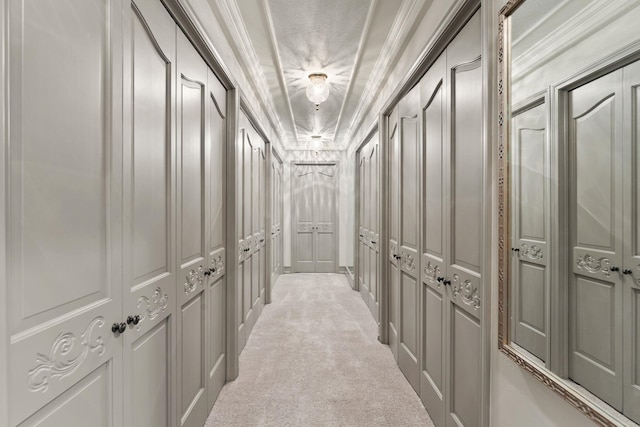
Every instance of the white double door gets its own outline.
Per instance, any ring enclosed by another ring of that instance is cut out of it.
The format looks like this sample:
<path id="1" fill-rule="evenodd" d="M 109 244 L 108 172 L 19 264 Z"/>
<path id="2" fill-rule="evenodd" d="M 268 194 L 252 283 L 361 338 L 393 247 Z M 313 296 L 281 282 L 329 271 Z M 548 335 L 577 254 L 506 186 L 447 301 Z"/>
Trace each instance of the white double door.
<path id="1" fill-rule="evenodd" d="M 337 190 L 338 168 L 336 164 L 292 164 L 293 194 L 293 264 L 295 272 L 301 272 L 333 273 L 337 272 L 337 259 L 338 255 L 337 240 Z"/>
<path id="2" fill-rule="evenodd" d="M 237 286 L 239 347 L 242 350 L 265 304 L 267 276 L 271 277 L 266 262 L 266 190 L 267 156 L 266 151 L 268 146 L 249 121 L 245 113 L 241 111 L 240 115 L 238 139 L 236 149 L 237 169 L 238 173 L 237 177 L 239 248 Z"/>
<path id="3" fill-rule="evenodd" d="M 158 1 L 141 0 L 134 3 L 98 0 L 68 2 L 52 1 L 38 2 L 9 1 L 11 49 L 10 142 L 7 233 L 8 237 L 9 325 L 9 425 L 201 426 L 225 379 L 225 315 L 223 182 L 226 102 L 226 92 Z"/>
<path id="4" fill-rule="evenodd" d="M 379 134 L 376 132 L 371 139 L 358 153 L 359 194 L 358 225 L 358 260 L 357 269 L 358 287 L 362 297 L 377 322 L 379 315 L 379 282 L 378 278 L 379 248 L 379 205 Z"/>
<path id="5" fill-rule="evenodd" d="M 391 349 L 408 381 L 420 395 L 436 426 L 482 426 L 482 394 L 481 297 L 482 293 L 483 203 L 482 77 L 480 12 L 476 12 L 412 91 L 403 98 L 389 118 L 389 208 L 390 232 L 389 251 L 390 315 L 389 334 Z"/>

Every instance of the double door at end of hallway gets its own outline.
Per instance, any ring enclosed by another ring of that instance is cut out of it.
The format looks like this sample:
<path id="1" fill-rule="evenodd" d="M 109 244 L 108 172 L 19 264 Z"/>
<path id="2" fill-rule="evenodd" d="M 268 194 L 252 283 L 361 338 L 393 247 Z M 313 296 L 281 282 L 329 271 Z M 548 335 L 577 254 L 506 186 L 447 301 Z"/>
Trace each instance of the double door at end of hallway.
<path id="1" fill-rule="evenodd" d="M 338 271 L 337 220 L 338 164 L 297 164 L 293 163 L 292 167 L 293 211 L 293 236 L 292 255 L 294 272 L 305 272 L 334 273 Z"/>

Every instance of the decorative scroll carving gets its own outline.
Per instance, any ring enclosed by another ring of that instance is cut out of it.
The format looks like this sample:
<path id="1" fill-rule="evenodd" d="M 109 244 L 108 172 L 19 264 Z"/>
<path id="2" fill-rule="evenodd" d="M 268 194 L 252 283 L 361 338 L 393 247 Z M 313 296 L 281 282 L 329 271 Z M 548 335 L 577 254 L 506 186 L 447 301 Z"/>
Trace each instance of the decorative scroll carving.
<path id="1" fill-rule="evenodd" d="M 298 226 L 298 232 L 312 232 L 313 230 L 313 226 L 310 224 L 303 224 Z"/>
<path id="2" fill-rule="evenodd" d="M 455 300 L 460 296 L 463 302 L 467 305 L 472 307 L 477 310 L 480 308 L 480 302 L 481 300 L 479 295 L 478 288 L 473 285 L 470 280 L 461 280 L 458 274 L 453 274 L 453 281 L 454 282 L 453 289 L 453 296 Z"/>
<path id="3" fill-rule="evenodd" d="M 322 232 L 329 232 L 331 231 L 331 227 L 330 224 L 322 224 L 318 226 L 317 231 Z"/>
<path id="4" fill-rule="evenodd" d="M 202 266 L 198 266 L 197 270 L 191 269 L 186 277 L 186 281 L 184 284 L 184 288 L 186 295 L 196 290 L 200 286 L 204 284 L 204 270 Z"/>
<path id="5" fill-rule="evenodd" d="M 427 280 L 432 283 L 436 284 L 438 288 L 441 286 L 441 283 L 436 280 L 441 270 L 439 265 L 428 262 L 426 266 L 424 268 L 424 275 Z"/>
<path id="6" fill-rule="evenodd" d="M 414 272 L 415 270 L 415 262 L 414 257 L 410 254 L 409 254 L 404 251 L 402 251 L 402 264 L 403 268 L 404 268 L 410 272 Z"/>
<path id="7" fill-rule="evenodd" d="M 610 269 L 609 271 L 610 260 L 606 257 L 602 257 L 597 259 L 590 254 L 586 254 L 583 256 L 578 258 L 576 262 L 579 269 L 595 274 L 602 272 L 606 277 L 610 277 Z"/>
<path id="8" fill-rule="evenodd" d="M 542 249 L 535 245 L 531 245 L 530 247 L 526 244 L 521 244 L 522 252 L 521 250 L 521 255 L 533 260 L 539 260 L 543 258 L 543 254 Z"/>
<path id="9" fill-rule="evenodd" d="M 28 372 L 27 384 L 30 391 L 35 392 L 46 392 L 48 388 L 50 379 L 57 378 L 61 379 L 74 373 L 82 364 L 90 352 L 94 353 L 97 352 L 100 356 L 104 354 L 105 348 L 102 336 L 98 336 L 94 339 L 91 338 L 95 328 L 102 328 L 104 325 L 104 318 L 100 316 L 92 320 L 80 337 L 80 352 L 74 357 L 70 357 L 71 352 L 75 349 L 76 338 L 75 334 L 68 332 L 62 333 L 56 338 L 51 347 L 48 355 L 37 353 L 36 358 L 37 365 Z"/>
<path id="10" fill-rule="evenodd" d="M 157 287 L 151 297 L 141 296 L 138 299 L 137 309 L 143 308 L 144 311 L 140 317 L 140 323 L 136 327 L 137 331 L 141 328 L 140 324 L 147 318 L 151 320 L 155 319 L 160 313 L 165 311 L 168 305 L 168 295 L 162 291 L 161 287 Z"/>
<path id="11" fill-rule="evenodd" d="M 212 258 L 210 265 L 210 269 L 213 270 L 212 273 L 213 276 L 220 276 L 224 274 L 225 265 L 225 261 L 223 255 L 219 255 L 216 257 Z"/>

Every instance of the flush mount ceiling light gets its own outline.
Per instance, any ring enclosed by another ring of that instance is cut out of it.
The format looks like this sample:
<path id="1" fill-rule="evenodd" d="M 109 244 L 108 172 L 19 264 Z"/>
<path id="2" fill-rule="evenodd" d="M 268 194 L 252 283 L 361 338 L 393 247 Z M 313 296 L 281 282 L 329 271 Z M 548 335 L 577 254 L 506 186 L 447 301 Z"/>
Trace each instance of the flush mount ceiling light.
<path id="1" fill-rule="evenodd" d="M 330 87 L 327 81 L 327 75 L 323 73 L 314 73 L 309 75 L 309 83 L 306 90 L 306 94 L 308 99 L 317 106 L 327 100 L 329 95 Z"/>
<path id="2" fill-rule="evenodd" d="M 312 138 L 311 145 L 311 149 L 315 151 L 319 151 L 321 147 L 321 135 L 314 135 L 310 137 Z"/>

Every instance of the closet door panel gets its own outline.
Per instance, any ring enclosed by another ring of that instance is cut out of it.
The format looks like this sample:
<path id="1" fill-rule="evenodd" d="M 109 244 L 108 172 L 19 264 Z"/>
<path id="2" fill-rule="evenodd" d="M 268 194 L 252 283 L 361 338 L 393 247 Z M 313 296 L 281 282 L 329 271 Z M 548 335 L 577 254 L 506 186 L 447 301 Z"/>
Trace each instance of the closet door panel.
<path id="1" fill-rule="evenodd" d="M 447 386 L 445 402 L 446 425 L 479 425 L 481 420 L 480 389 L 481 370 L 479 354 L 481 350 L 480 339 L 481 329 L 479 324 L 482 288 L 481 268 L 483 249 L 482 245 L 483 211 L 483 118 L 482 90 L 481 31 L 480 11 L 476 13 L 446 49 L 447 75 L 449 139 L 449 165 L 447 189 L 450 202 L 448 215 L 449 223 L 447 231 L 447 278 L 449 287 L 448 330 L 447 360 L 453 362 L 447 365 Z"/>
<path id="2" fill-rule="evenodd" d="M 419 236 L 419 164 L 420 158 L 418 117 L 420 94 L 418 85 L 399 103 L 400 171 L 400 243 L 400 313 L 401 319 L 399 340 L 400 344 L 399 353 L 399 366 L 414 388 L 419 390 L 418 343 L 419 309 L 419 258 L 418 254 Z"/>
<path id="3" fill-rule="evenodd" d="M 549 256 L 547 248 L 548 230 L 550 225 L 548 195 L 548 186 L 549 172 L 547 154 L 548 150 L 546 138 L 546 106 L 542 104 L 514 115 L 511 152 L 512 156 L 512 229 L 513 267 L 511 278 L 513 294 L 513 318 L 512 337 L 513 341 L 543 361 L 547 360 L 547 295 L 549 273 L 547 267 Z"/>
<path id="4" fill-rule="evenodd" d="M 336 222 L 336 200 L 335 195 L 338 190 L 337 183 L 337 165 L 329 165 L 327 166 L 314 166 L 314 172 L 315 178 L 313 193 L 313 216 L 315 227 L 315 271 L 319 273 L 333 273 L 337 272 Z"/>
<path id="5" fill-rule="evenodd" d="M 175 410 L 173 403 L 176 397 L 172 383 L 171 353 L 173 318 L 175 314 L 176 289 L 175 258 L 173 247 L 175 240 L 175 177 L 172 159 L 175 155 L 175 131 L 174 110 L 172 102 L 175 98 L 175 75 L 176 25 L 162 5 L 156 1 L 140 0 L 130 6 L 130 47 L 128 65 L 132 79 L 125 87 L 125 93 L 130 93 L 131 123 L 130 139 L 125 139 L 124 183 L 125 237 L 124 254 L 125 288 L 123 321 L 128 322 L 128 330 L 124 337 L 124 409 L 125 425 L 156 426 L 169 425 Z"/>
<path id="6" fill-rule="evenodd" d="M 451 304 L 450 349 L 451 360 L 450 369 L 450 390 L 449 413 L 453 416 L 447 421 L 447 425 L 471 427 L 481 425 L 480 408 L 481 400 L 480 385 L 481 358 L 476 350 L 480 348 L 481 330 L 479 321 L 455 304 Z"/>
<path id="7" fill-rule="evenodd" d="M 371 222 L 369 234 L 369 256 L 369 272 L 370 276 L 369 283 L 369 307 L 375 320 L 378 321 L 378 283 L 378 254 L 379 228 L 378 201 L 379 193 L 378 189 L 379 185 L 378 166 L 379 163 L 378 136 L 377 132 L 373 137 L 370 144 L 372 144 L 371 153 L 369 157 L 370 173 L 369 181 L 370 185 L 370 198 L 368 206 L 371 213 Z"/>
<path id="8" fill-rule="evenodd" d="M 208 74 L 208 81 L 209 149 L 209 228 L 208 279 L 206 295 L 207 324 L 207 333 L 209 340 L 209 346 L 207 360 L 207 371 L 208 379 L 207 392 L 208 410 L 212 407 L 226 380 L 226 353 L 225 349 L 226 331 L 226 294 L 227 290 L 225 241 L 226 217 L 224 209 L 225 204 L 226 172 L 225 162 L 226 156 L 226 91 L 214 74 L 209 69 Z"/>
<path id="9" fill-rule="evenodd" d="M 131 368 L 132 376 L 129 382 L 131 403 L 129 425 L 154 427 L 171 426 L 171 412 L 173 405 L 170 385 L 172 372 L 171 365 L 172 360 L 171 353 L 171 327 L 169 318 L 165 317 L 162 321 L 156 322 L 150 330 L 131 344 Z"/>
<path id="10" fill-rule="evenodd" d="M 246 339 L 244 320 L 245 311 L 244 308 L 244 262 L 247 246 L 244 239 L 244 215 L 243 211 L 244 195 L 244 178 L 243 174 L 244 156 L 244 147 L 246 136 L 246 128 L 245 123 L 246 119 L 242 111 L 239 116 L 238 132 L 238 136 L 235 147 L 236 153 L 236 187 L 237 193 L 236 220 L 238 232 L 238 250 L 237 259 L 238 267 L 235 290 L 237 306 L 237 316 L 236 323 L 238 330 L 239 349 L 243 349 Z"/>
<path id="11" fill-rule="evenodd" d="M 295 272 L 315 272 L 314 261 L 315 257 L 313 205 L 314 199 L 314 171 L 310 166 L 300 165 L 294 165 L 294 212 L 295 250 L 294 257 L 296 264 Z"/>
<path id="12" fill-rule="evenodd" d="M 111 332 L 111 325 L 122 319 L 122 209 L 120 192 L 122 187 L 122 28 L 123 4 L 119 1 L 88 0 L 81 2 L 48 0 L 38 1 L 8 0 L 2 5 L 6 10 L 4 30 L 11 42 L 7 44 L 8 89 L 5 100 L 7 107 L 7 176 L 1 179 L 7 193 L 7 281 L 7 313 L 3 313 L 10 339 L 8 343 L 8 418 L 10 425 L 17 425 L 30 417 L 25 424 L 72 425 L 79 421 L 91 423 L 94 416 L 103 414 L 102 425 L 118 425 L 123 421 L 110 415 L 122 413 L 122 337 Z M 93 410 L 87 409 L 90 400 Z"/>
<path id="13" fill-rule="evenodd" d="M 249 335 L 252 327 L 252 285 L 253 259 L 252 255 L 254 248 L 254 241 L 252 233 L 253 229 L 252 219 L 253 199 L 252 189 L 253 181 L 252 159 L 253 155 L 253 146 L 255 137 L 252 127 L 246 119 L 245 135 L 245 139 L 243 143 L 243 188 L 244 202 L 241 208 L 243 213 L 244 249 L 244 258 L 243 265 L 244 273 L 243 292 L 245 333 L 247 339 Z"/>
<path id="14" fill-rule="evenodd" d="M 622 135 L 622 70 L 618 70 L 569 92 L 569 105 L 570 210 L 572 271 L 569 287 L 569 377 L 617 409 L 622 410 L 622 278 L 620 272 L 611 271 L 610 266 L 622 267 L 622 199 L 621 194 L 622 176 L 621 165 Z"/>
<path id="15" fill-rule="evenodd" d="M 423 181 L 422 192 L 423 201 L 422 210 L 422 267 L 421 271 L 422 289 L 422 326 L 421 347 L 422 353 L 420 383 L 420 396 L 436 425 L 444 425 L 444 380 L 445 358 L 445 305 L 446 289 L 443 283 L 446 269 L 445 263 L 446 243 L 444 238 L 447 224 L 444 190 L 446 181 L 445 166 L 447 161 L 446 110 L 446 58 L 443 53 L 435 62 L 420 82 L 421 130 L 423 137 L 422 177 Z"/>
<path id="16" fill-rule="evenodd" d="M 396 108 L 388 118 L 389 140 L 389 145 L 388 149 L 389 157 L 389 179 L 388 177 L 389 204 L 388 208 L 390 237 L 389 244 L 389 311 L 389 343 L 395 359 L 398 360 L 398 337 L 400 326 L 400 315 L 399 301 L 400 297 L 399 280 L 399 267 L 400 263 L 399 246 L 400 186 L 399 187 L 400 149 L 398 125 L 398 108 Z"/>
<path id="17" fill-rule="evenodd" d="M 366 297 L 368 290 L 365 280 L 365 274 L 366 268 L 365 259 L 366 251 L 364 219 L 366 207 L 365 194 L 365 156 L 366 147 L 365 145 L 358 154 L 359 191 L 358 197 L 359 199 L 358 226 L 358 269 L 358 285 L 361 296 L 366 302 Z"/>
<path id="18" fill-rule="evenodd" d="M 267 274 L 266 257 L 266 199 L 267 195 L 266 188 L 266 173 L 267 169 L 266 158 L 266 143 L 263 143 L 260 153 L 259 162 L 260 160 L 260 180 L 260 231 L 259 240 L 261 249 L 260 250 L 260 291 L 261 303 L 264 304 Z"/>
<path id="19" fill-rule="evenodd" d="M 205 333 L 205 271 L 207 267 L 208 243 L 204 240 L 210 233 L 206 213 L 205 189 L 208 161 L 206 112 L 207 98 L 207 66 L 183 34 L 178 32 L 177 45 L 178 87 L 178 137 L 177 176 L 178 224 L 177 249 L 179 273 L 178 278 L 179 311 L 178 322 L 178 365 L 179 417 L 180 425 L 187 426 L 203 425 L 206 415 L 207 405 L 206 396 L 206 343 L 208 339 Z"/>
<path id="20" fill-rule="evenodd" d="M 262 141 L 255 131 L 251 133 L 253 137 L 251 140 L 252 144 L 251 165 L 252 195 L 251 218 L 252 244 L 251 259 L 252 269 L 251 292 L 251 303 L 253 308 L 258 304 L 260 296 L 260 208 L 260 154 Z M 258 313 L 253 313 L 256 318 Z"/>
<path id="21" fill-rule="evenodd" d="M 623 90 L 625 95 L 624 110 L 624 138 L 623 157 L 626 162 L 623 167 L 626 172 L 623 177 L 624 199 L 624 215 L 629 219 L 625 221 L 623 236 L 630 236 L 625 239 L 624 254 L 624 266 L 632 271 L 631 275 L 624 279 L 624 299 L 623 316 L 626 321 L 624 325 L 624 340 L 625 344 L 624 353 L 624 369 L 623 376 L 624 380 L 623 413 L 636 422 L 640 423 L 640 357 L 640 195 L 638 190 L 640 182 L 640 153 L 638 149 L 640 142 L 640 61 L 624 68 Z"/>

